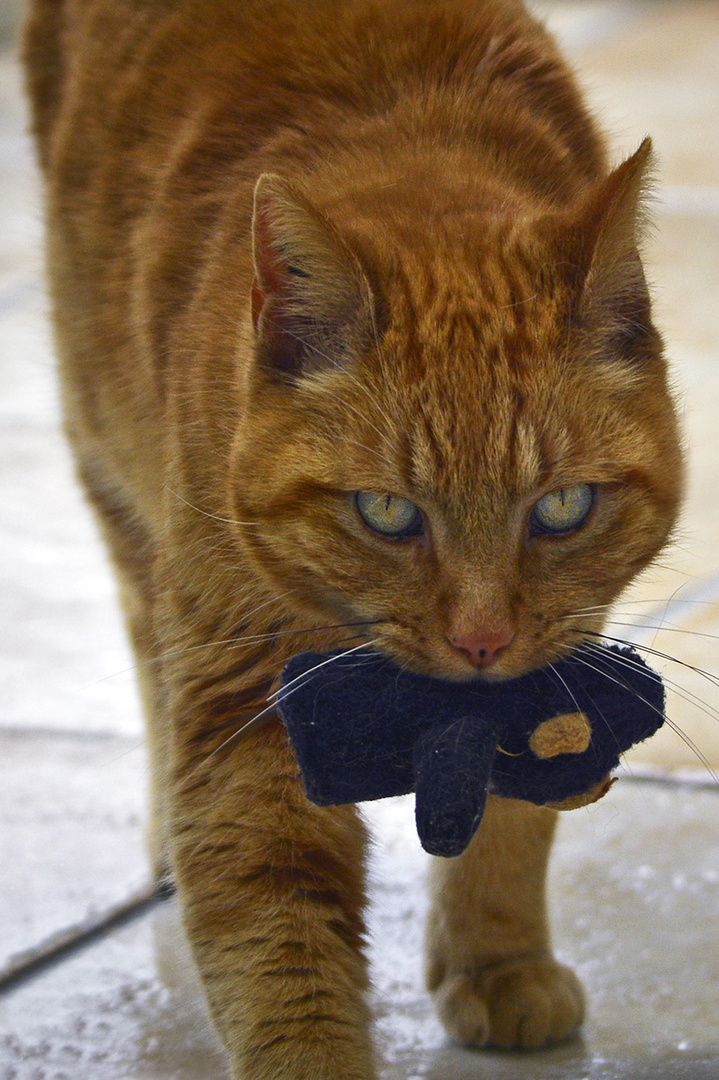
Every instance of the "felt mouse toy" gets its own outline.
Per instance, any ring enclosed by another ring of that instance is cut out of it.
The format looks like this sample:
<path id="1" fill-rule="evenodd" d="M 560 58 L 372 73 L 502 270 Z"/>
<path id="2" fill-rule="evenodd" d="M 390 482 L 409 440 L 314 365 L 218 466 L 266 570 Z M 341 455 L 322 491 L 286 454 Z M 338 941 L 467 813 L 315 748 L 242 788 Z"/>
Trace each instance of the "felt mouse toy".
<path id="1" fill-rule="evenodd" d="M 319 806 L 377 799 L 416 791 L 416 827 L 423 847 L 434 855 L 457 856 L 465 849 L 480 822 L 488 793 L 568 810 L 597 800 L 611 787 L 610 773 L 625 750 L 654 733 L 664 720 L 664 689 L 661 680 L 631 648 L 593 646 L 591 650 L 556 661 L 551 666 L 506 682 L 448 682 L 405 671 L 377 653 L 302 654 L 287 663 L 276 703 L 295 751 L 308 798 Z"/>

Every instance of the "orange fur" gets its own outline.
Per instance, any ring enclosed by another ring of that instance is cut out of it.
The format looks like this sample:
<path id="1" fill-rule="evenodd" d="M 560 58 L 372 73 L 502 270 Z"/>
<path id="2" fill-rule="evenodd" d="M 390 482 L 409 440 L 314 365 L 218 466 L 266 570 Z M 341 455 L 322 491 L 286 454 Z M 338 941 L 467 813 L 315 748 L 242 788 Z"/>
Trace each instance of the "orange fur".
<path id="1" fill-rule="evenodd" d="M 32 0 L 24 40 L 38 151 L 46 178 L 49 269 L 67 429 L 116 566 L 142 681 L 153 764 L 153 851 L 159 873 L 171 868 L 210 1006 L 239 1078 L 367 1080 L 374 1072 L 367 1030 L 363 936 L 363 828 L 354 808 L 316 809 L 304 799 L 287 739 L 265 700 L 285 660 L 296 651 L 369 641 L 419 670 L 462 680 L 479 674 L 460 642 L 505 641 L 484 676 L 502 678 L 545 664 L 602 624 L 597 611 L 658 553 L 674 524 L 681 488 L 680 449 L 662 354 L 638 254 L 650 144 L 613 172 L 571 75 L 544 30 L 512 0 Z M 581 1020 L 582 998 L 575 978 L 551 959 L 542 886 L 554 815 L 546 810 L 495 801 L 467 855 L 437 868 L 429 936 L 429 984 L 450 1034 L 467 1042 L 532 1045 L 567 1036 Z M 362 524 L 352 497 L 360 490 L 392 492 L 420 506 L 426 527 L 412 540 L 391 542 Z M 578 484 L 594 484 L 596 500 L 586 526 L 563 536 L 533 535 L 527 521 L 543 494 Z"/>

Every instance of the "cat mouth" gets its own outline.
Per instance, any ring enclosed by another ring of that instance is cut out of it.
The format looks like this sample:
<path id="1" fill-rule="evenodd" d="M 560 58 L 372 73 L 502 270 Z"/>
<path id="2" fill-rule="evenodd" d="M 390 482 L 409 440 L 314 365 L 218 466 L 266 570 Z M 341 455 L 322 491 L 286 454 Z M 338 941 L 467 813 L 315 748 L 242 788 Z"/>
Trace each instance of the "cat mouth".
<path id="1" fill-rule="evenodd" d="M 403 623 L 389 620 L 376 625 L 369 646 L 386 656 L 401 667 L 416 673 L 448 682 L 465 683 L 475 682 L 498 683 L 509 681 L 547 667 L 580 648 L 585 638 L 581 631 L 573 630 L 570 640 L 549 637 L 539 641 L 521 628 L 514 635 L 512 640 L 491 663 L 477 664 L 455 647 L 443 636 L 430 637 Z"/>
<path id="2" fill-rule="evenodd" d="M 503 682 L 517 677 L 543 665 L 541 661 L 527 663 L 512 655 L 510 651 L 489 664 L 477 665 L 447 640 L 438 636 L 436 640 L 410 626 L 394 621 L 380 624 L 372 636 L 371 646 L 400 666 L 415 673 L 448 682 Z"/>

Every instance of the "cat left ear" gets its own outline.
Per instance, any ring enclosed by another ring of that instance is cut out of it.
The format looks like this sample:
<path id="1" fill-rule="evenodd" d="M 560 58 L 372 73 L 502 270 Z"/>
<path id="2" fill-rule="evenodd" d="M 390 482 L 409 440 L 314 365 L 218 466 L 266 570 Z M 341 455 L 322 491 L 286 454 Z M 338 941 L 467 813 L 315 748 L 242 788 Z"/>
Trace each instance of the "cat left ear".
<path id="1" fill-rule="evenodd" d="M 651 178 L 652 154 L 651 140 L 646 138 L 635 154 L 610 173 L 582 207 L 575 228 L 577 260 L 581 281 L 577 313 L 580 324 L 596 336 L 613 355 L 630 356 L 653 331 L 650 300 L 639 251 L 646 225 L 645 202 Z"/>
<path id="2" fill-rule="evenodd" d="M 301 376 L 345 365 L 369 346 L 373 322 L 372 295 L 368 282 L 358 262 L 332 227 L 299 192 L 278 175 L 262 174 L 255 188 L 253 226 L 254 277 L 251 294 L 251 308 L 259 359 L 270 375 L 283 381 L 295 381 Z"/>

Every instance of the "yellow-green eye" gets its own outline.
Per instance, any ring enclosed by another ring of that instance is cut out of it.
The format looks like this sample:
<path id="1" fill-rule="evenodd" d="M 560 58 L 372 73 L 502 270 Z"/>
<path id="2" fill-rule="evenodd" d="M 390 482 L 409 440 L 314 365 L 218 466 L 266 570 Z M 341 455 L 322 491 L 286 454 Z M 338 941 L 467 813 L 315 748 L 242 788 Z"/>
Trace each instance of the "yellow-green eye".
<path id="1" fill-rule="evenodd" d="M 364 523 L 375 532 L 393 539 L 406 539 L 420 534 L 423 529 L 423 519 L 421 511 L 414 503 L 402 497 L 388 492 L 360 491 L 354 496 L 357 510 Z"/>
<path id="2" fill-rule="evenodd" d="M 569 532 L 579 528 L 585 523 L 594 502 L 594 491 L 592 486 L 587 484 L 578 484 L 573 486 L 556 490 L 542 497 L 534 506 L 530 519 L 530 531 L 535 535 L 549 534 L 556 535 Z"/>

